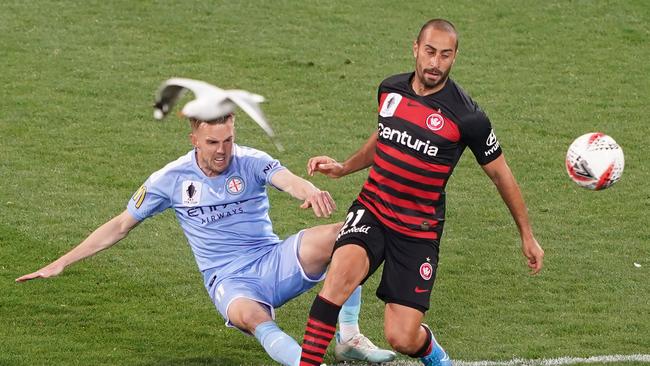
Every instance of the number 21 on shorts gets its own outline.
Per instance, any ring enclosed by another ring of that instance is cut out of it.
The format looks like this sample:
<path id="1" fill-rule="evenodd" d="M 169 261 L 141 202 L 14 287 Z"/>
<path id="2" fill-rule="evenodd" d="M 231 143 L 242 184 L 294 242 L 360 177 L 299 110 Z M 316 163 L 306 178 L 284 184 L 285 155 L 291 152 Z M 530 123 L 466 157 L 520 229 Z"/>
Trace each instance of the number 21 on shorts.
<path id="1" fill-rule="evenodd" d="M 349 212 L 346 218 L 346 220 L 344 224 L 340 230 L 340 232 L 344 232 L 348 227 L 348 226 L 353 226 L 352 227 L 356 226 L 361 219 L 364 213 L 365 213 L 365 209 L 360 209 L 355 212 Z M 351 220 L 352 221 L 351 225 L 350 224 Z"/>

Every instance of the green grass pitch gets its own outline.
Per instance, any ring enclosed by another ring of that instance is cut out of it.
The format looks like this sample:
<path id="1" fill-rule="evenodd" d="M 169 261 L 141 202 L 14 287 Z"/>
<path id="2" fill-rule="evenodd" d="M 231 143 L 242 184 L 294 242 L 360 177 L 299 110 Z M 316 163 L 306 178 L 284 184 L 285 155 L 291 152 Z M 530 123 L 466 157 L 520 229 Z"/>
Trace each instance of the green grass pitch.
<path id="1" fill-rule="evenodd" d="M 342 160 L 362 145 L 376 124 L 376 86 L 388 75 L 413 70 L 411 43 L 423 22 L 438 16 L 452 20 L 461 32 L 460 52 L 452 75 L 488 113 L 526 198 L 536 235 L 546 252 L 546 267 L 540 276 L 528 277 L 512 219 L 486 176 L 467 151 L 448 186 L 448 213 L 437 282 L 426 318 L 453 359 L 468 360 L 503 360 L 650 353 L 650 164 L 649 110 L 650 92 L 650 4 L 643 0 L 615 1 L 371 1 L 32 1 L 4 0 L 0 8 L 0 365 L 255 365 L 272 363 L 255 340 L 225 327 L 206 294 L 188 246 L 170 211 L 146 222 L 112 249 L 74 266 L 56 279 L 17 284 L 12 280 L 57 258 L 122 209 L 131 195 L 151 173 L 189 150 L 188 127 L 174 115 L 163 123 L 153 121 L 151 103 L 160 81 L 175 76 L 203 79 L 224 88 L 247 89 L 268 97 L 263 107 L 287 151 L 279 153 L 250 118 L 238 118 L 238 143 L 266 150 L 303 177 L 307 158 L 322 153 Z M 571 182 L 564 171 L 564 153 L 575 136 L 597 130 L 613 136 L 625 151 L 626 167 L 621 181 L 607 191 L 585 191 Z M 341 220 L 366 176 L 362 173 L 334 181 L 318 176 L 310 180 L 332 193 L 340 208 L 332 220 L 319 220 L 286 195 L 271 191 L 272 213 L 277 234 L 284 237 L 306 226 Z M 375 297 L 376 277 L 365 286 L 361 329 L 383 347 L 383 305 Z M 278 324 L 299 339 L 316 289 L 278 309 Z"/>

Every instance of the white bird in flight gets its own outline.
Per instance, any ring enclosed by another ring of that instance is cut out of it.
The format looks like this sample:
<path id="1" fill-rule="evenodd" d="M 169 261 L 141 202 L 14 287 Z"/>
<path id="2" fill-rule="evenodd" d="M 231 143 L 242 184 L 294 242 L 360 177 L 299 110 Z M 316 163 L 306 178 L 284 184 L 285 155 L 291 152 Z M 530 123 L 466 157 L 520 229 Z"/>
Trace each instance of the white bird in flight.
<path id="1" fill-rule="evenodd" d="M 182 115 L 188 118 L 194 118 L 199 120 L 208 121 L 223 117 L 233 112 L 237 106 L 245 112 L 263 129 L 280 151 L 284 150 L 281 144 L 276 139 L 273 131 L 258 105 L 265 100 L 263 96 L 242 90 L 224 90 L 203 81 L 184 78 L 171 78 L 162 83 L 157 92 L 153 115 L 155 119 L 162 120 L 188 89 L 194 94 L 195 99 L 185 104 L 181 111 Z"/>

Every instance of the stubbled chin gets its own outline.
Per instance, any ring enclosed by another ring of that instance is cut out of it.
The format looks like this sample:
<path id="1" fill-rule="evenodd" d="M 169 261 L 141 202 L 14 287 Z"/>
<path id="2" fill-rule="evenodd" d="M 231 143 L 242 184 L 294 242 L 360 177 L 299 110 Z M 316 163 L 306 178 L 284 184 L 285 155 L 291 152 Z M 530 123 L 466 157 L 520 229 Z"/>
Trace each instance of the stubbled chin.
<path id="1" fill-rule="evenodd" d="M 213 160 L 213 166 L 215 169 L 216 170 L 222 171 L 226 169 L 228 164 L 227 165 L 227 160 L 223 159 L 225 160 L 219 161 Z"/>

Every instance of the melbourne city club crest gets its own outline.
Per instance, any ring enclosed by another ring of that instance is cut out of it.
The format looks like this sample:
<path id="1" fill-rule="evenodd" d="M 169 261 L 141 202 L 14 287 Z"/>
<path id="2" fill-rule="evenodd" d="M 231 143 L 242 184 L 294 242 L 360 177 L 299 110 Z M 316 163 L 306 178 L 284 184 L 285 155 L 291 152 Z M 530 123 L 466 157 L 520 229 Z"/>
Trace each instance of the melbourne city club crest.
<path id="1" fill-rule="evenodd" d="M 229 178 L 228 178 L 226 182 L 226 188 L 229 193 L 233 195 L 238 195 L 242 193 L 244 191 L 245 187 L 245 183 L 243 179 L 241 177 L 237 176 L 233 176 Z"/>
<path id="2" fill-rule="evenodd" d="M 182 203 L 187 206 L 196 206 L 199 204 L 201 195 L 202 183 L 200 182 L 189 180 L 185 180 L 187 181 L 183 181 L 182 188 Z"/>

